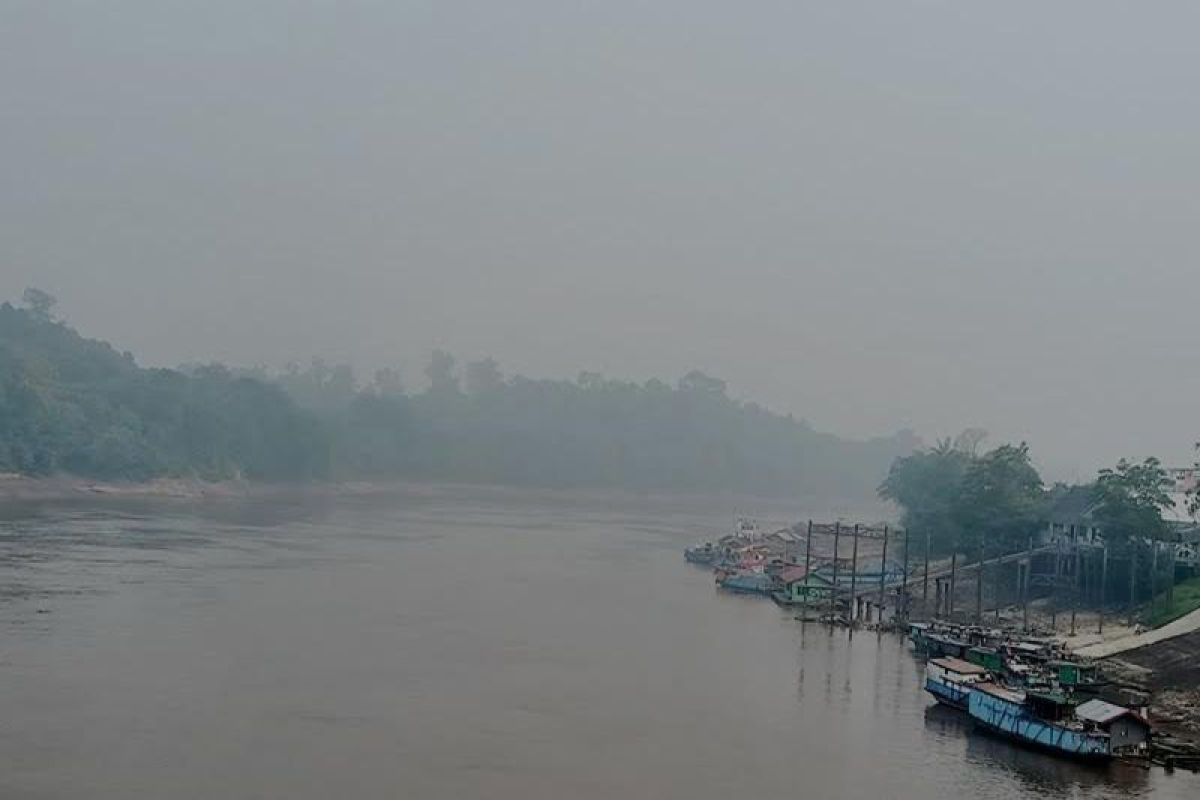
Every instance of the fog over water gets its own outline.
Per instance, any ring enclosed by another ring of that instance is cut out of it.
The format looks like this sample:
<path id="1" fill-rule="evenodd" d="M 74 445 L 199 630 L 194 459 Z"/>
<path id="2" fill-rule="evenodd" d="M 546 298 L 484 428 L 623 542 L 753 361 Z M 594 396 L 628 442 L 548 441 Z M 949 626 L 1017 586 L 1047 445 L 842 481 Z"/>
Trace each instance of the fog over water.
<path id="1" fill-rule="evenodd" d="M 1200 9 L 1189 3 L 1017 2 L 991 8 L 943 1 L 887 4 L 659 2 L 439 2 L 6 3 L 0 41 L 0 298 L 15 299 L 28 284 L 56 293 L 70 322 L 156 365 L 205 360 L 278 365 L 316 355 L 370 369 L 396 364 L 412 386 L 431 347 L 445 347 L 468 359 L 492 354 L 507 371 L 566 378 L 586 369 L 640 379 L 702 369 L 730 380 L 732 391 L 842 435 L 866 437 L 910 426 L 928 440 L 977 424 L 998 440 L 1029 440 L 1048 478 L 1083 478 L 1122 455 L 1189 461 L 1200 373 L 1188 368 L 1199 277 L 1195 232 L 1200 114 L 1194 101 Z"/>
<path id="2" fill-rule="evenodd" d="M 129 503 L 7 507 L 0 520 L 0 605 L 1 795 L 6 798 L 294 798 L 629 798 L 765 796 L 1002 799 L 1058 797 L 1195 799 L 1200 776 L 1121 764 L 1094 769 L 1022 749 L 973 731 L 959 713 L 937 708 L 920 687 L 921 664 L 902 637 L 801 625 L 771 602 L 718 591 L 709 572 L 684 563 L 681 547 L 727 527 L 728 498 L 421 489 L 385 498 L 197 504 Z M 831 514 L 834 508 L 749 506 L 771 520 Z"/>

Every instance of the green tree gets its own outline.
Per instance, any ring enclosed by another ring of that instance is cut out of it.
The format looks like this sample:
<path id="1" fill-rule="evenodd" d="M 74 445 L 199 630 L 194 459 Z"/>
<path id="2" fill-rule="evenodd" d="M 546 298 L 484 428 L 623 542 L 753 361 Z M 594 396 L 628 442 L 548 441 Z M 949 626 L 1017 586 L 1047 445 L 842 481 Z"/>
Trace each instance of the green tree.
<path id="1" fill-rule="evenodd" d="M 1046 494 L 1041 477 L 1031 462 L 1028 446 L 1022 443 L 1018 445 L 1002 445 L 971 461 L 963 476 L 955 502 L 954 514 L 962 533 L 962 546 L 968 548 L 982 542 L 989 551 L 1010 551 L 1022 547 L 1041 527 L 1046 507 Z"/>
<path id="2" fill-rule="evenodd" d="M 957 513 L 963 481 L 972 462 L 971 455 L 954 447 L 950 439 L 938 441 L 937 446 L 896 459 L 891 466 L 887 477 L 878 489 L 880 496 L 898 504 L 902 511 L 902 523 L 905 529 L 917 537 L 928 536 L 934 553 L 949 552 L 958 546 L 960 538 L 960 521 Z"/>
<path id="3" fill-rule="evenodd" d="M 49 293 L 34 287 L 28 287 L 21 296 L 23 301 L 33 315 L 39 320 L 48 321 L 53 319 L 53 310 L 57 303 L 57 299 Z"/>
<path id="4" fill-rule="evenodd" d="M 482 360 L 468 363 L 465 368 L 465 382 L 467 394 L 477 396 L 487 394 L 502 389 L 504 382 L 504 378 L 495 359 L 488 357 Z"/>
<path id="5" fill-rule="evenodd" d="M 1139 539 L 1160 540 L 1167 534 L 1167 525 L 1162 516 L 1162 510 L 1174 504 L 1168 493 L 1173 484 L 1157 458 L 1151 457 L 1138 464 L 1122 458 L 1114 468 L 1101 469 L 1094 489 L 1097 505 L 1093 515 L 1103 533 L 1106 543 L 1120 550 L 1128 550 Z"/>
<path id="6" fill-rule="evenodd" d="M 429 392 L 434 395 L 448 395 L 460 393 L 458 377 L 455 372 L 455 357 L 448 352 L 437 348 L 431 354 L 430 360 L 425 370 L 425 374 L 430 383 Z"/>

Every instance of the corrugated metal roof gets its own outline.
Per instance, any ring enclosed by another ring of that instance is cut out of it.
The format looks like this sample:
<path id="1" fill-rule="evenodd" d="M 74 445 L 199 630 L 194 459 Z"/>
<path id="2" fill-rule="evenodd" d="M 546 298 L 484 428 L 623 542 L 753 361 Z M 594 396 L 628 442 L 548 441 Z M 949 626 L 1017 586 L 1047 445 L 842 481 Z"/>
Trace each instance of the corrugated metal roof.
<path id="1" fill-rule="evenodd" d="M 780 580 L 785 584 L 804 579 L 807 573 L 803 566 L 793 566 L 785 569 L 780 573 Z"/>
<path id="2" fill-rule="evenodd" d="M 1139 721 L 1144 721 L 1130 709 L 1097 699 L 1092 699 L 1076 707 L 1076 716 L 1080 719 L 1093 722 L 1100 725 L 1106 725 L 1126 715 L 1131 715 Z"/>
<path id="3" fill-rule="evenodd" d="M 987 671 L 984 667 L 961 659 L 949 657 L 933 659 L 929 662 L 949 671 L 965 675 L 978 675 L 985 674 Z"/>
<path id="4" fill-rule="evenodd" d="M 982 691 L 992 696 L 1005 701 L 1018 704 L 1022 704 L 1026 697 L 1020 693 L 1012 691 L 993 683 L 975 683 L 972 688 L 975 690 Z"/>

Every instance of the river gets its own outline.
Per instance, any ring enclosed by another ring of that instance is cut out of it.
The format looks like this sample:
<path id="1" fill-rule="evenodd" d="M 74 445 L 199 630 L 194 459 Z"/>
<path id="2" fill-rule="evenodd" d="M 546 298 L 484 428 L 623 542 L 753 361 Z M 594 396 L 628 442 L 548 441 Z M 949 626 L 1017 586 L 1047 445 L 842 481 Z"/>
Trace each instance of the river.
<path id="1" fill-rule="evenodd" d="M 415 489 L 384 497 L 228 501 L 194 505 L 164 502 L 10 506 L 0 520 L 0 798 L 64 798 L 668 798 L 790 797 L 863 799 L 1199 797 L 1200 777 L 1117 765 L 1098 769 L 1062 762 L 976 733 L 957 715 L 934 707 L 919 688 L 920 667 L 901 638 L 802 626 L 769 602 L 720 593 L 708 573 L 684 563 L 681 547 L 726 528 L 734 510 L 722 499 Z"/>

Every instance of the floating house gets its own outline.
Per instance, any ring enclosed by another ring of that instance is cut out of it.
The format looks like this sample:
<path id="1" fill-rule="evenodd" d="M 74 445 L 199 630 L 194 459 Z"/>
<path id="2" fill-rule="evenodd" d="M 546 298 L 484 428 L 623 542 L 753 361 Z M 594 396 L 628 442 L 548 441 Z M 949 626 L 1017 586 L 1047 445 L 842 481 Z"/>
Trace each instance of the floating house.
<path id="1" fill-rule="evenodd" d="M 777 588 L 772 594 L 772 598 L 782 605 L 816 605 L 828 601 L 832 591 L 832 582 L 820 573 L 811 571 L 806 572 L 803 567 L 787 567 L 777 577 Z"/>
<path id="2" fill-rule="evenodd" d="M 1144 717 L 1133 710 L 1097 699 L 1092 699 L 1078 706 L 1074 711 L 1077 719 L 1106 733 L 1109 738 L 1110 750 L 1113 755 L 1142 755 L 1148 749 L 1152 727 Z"/>

